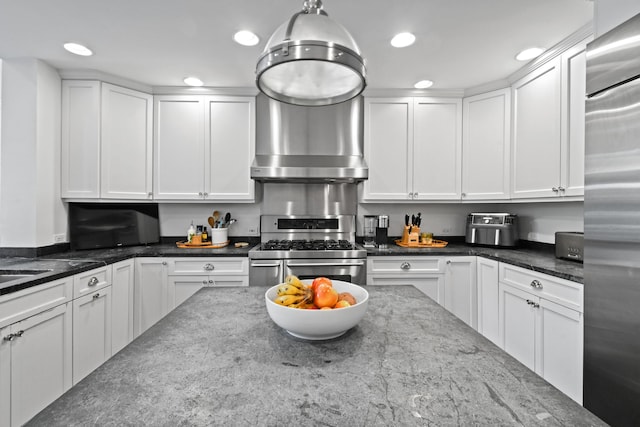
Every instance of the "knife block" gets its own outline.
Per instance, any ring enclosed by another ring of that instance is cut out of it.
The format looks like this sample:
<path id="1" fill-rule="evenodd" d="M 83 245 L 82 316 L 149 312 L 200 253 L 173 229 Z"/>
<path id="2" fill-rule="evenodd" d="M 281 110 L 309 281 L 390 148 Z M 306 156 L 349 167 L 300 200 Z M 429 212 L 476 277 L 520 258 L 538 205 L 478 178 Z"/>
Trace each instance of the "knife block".
<path id="1" fill-rule="evenodd" d="M 420 228 L 416 226 L 404 226 L 401 242 L 406 245 L 415 245 L 419 244 Z M 409 228 L 411 228 L 411 232 L 409 232 Z"/>

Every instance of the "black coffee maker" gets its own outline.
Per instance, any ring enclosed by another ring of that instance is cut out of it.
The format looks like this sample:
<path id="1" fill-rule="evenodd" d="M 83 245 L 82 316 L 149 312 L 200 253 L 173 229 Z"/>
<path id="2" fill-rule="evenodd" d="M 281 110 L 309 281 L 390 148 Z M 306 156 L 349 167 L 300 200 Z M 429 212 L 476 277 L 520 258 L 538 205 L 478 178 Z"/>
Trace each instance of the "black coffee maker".
<path id="1" fill-rule="evenodd" d="M 389 219 L 388 215 L 378 215 L 378 221 L 376 229 L 376 243 L 379 248 L 387 248 L 388 234 L 389 223 Z"/>

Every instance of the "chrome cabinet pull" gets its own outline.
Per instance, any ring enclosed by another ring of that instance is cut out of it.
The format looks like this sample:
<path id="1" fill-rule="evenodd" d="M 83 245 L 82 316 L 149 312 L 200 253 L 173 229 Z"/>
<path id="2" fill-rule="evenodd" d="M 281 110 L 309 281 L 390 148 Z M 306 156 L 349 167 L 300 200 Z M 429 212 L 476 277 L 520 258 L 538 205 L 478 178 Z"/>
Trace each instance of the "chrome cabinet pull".
<path id="1" fill-rule="evenodd" d="M 557 187 L 552 187 L 552 191 L 557 193 L 559 190 L 559 188 Z"/>
<path id="2" fill-rule="evenodd" d="M 565 190 L 565 188 L 561 186 L 557 188 L 559 189 L 558 190 L 562 192 L 566 191 Z"/>
<path id="3" fill-rule="evenodd" d="M 205 285 L 207 284 L 207 280 L 203 280 L 202 282 L 204 286 Z"/>
<path id="4" fill-rule="evenodd" d="M 99 298 L 100 298 L 101 294 L 100 296 L 100 293 L 95 293 L 97 294 L 94 294 L 92 298 L 94 299 L 92 300 L 95 300 Z"/>
<path id="5" fill-rule="evenodd" d="M 408 262 L 403 262 L 400 267 L 401 269 L 405 270 L 409 270 L 411 268 L 411 264 Z"/>
<path id="6" fill-rule="evenodd" d="M 542 283 L 536 279 L 535 279 L 531 282 L 530 286 L 533 288 L 538 289 L 542 289 L 543 287 Z"/>
<path id="7" fill-rule="evenodd" d="M 88 283 L 88 286 L 91 287 L 98 285 L 99 281 L 96 277 L 91 277 Z"/>
<path id="8" fill-rule="evenodd" d="M 12 333 L 8 335 L 3 338 L 4 341 L 12 341 L 16 338 L 17 338 L 21 337 L 24 333 L 24 330 L 21 330 L 15 333 Z"/>
<path id="9" fill-rule="evenodd" d="M 451 260 L 447 260 L 446 263 L 446 264 L 450 264 L 453 262 Z"/>
<path id="10" fill-rule="evenodd" d="M 215 268 L 213 264 L 209 263 L 205 264 L 203 268 L 207 271 L 211 271 Z"/>
<path id="11" fill-rule="evenodd" d="M 209 284 L 213 284 L 215 282 L 211 279 L 209 279 L 208 282 Z"/>
<path id="12" fill-rule="evenodd" d="M 526 301 L 528 305 L 530 305 L 535 308 L 539 308 L 540 306 L 539 304 L 535 302 L 528 299 Z"/>
<path id="13" fill-rule="evenodd" d="M 166 266 L 167 264 L 166 260 L 165 262 L 164 260 L 162 263 L 163 266 Z"/>

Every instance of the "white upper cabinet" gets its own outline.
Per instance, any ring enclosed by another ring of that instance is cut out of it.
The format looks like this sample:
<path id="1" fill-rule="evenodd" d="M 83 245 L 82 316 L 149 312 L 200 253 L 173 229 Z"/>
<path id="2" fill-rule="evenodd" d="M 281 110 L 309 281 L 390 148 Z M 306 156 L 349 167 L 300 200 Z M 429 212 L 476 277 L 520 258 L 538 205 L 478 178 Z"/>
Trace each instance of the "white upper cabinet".
<path id="1" fill-rule="evenodd" d="M 584 196 L 585 123 L 586 77 L 586 45 L 593 39 L 590 37 L 567 51 L 561 57 L 563 68 L 563 80 L 566 84 L 562 92 L 563 116 L 561 122 L 561 127 L 563 142 L 561 152 L 561 195 L 568 196 Z"/>
<path id="2" fill-rule="evenodd" d="M 561 79 L 560 58 L 555 58 L 518 81 L 512 86 L 513 110 L 512 198 L 552 197 L 559 193 L 560 177 L 560 154 L 561 132 L 560 128 L 561 108 Z"/>
<path id="3" fill-rule="evenodd" d="M 518 81 L 512 86 L 513 106 L 512 198 L 553 198 L 573 196 L 583 197 L 584 191 L 584 165 L 586 70 L 585 54 L 586 44 L 590 39 L 586 39 Z"/>
<path id="4" fill-rule="evenodd" d="M 177 96 L 156 96 L 154 111 L 155 117 L 154 124 L 155 128 L 154 141 L 154 199 L 202 199 L 204 191 L 205 145 L 205 129 L 204 125 L 205 111 L 205 102 L 203 97 L 175 95 Z"/>
<path id="5" fill-rule="evenodd" d="M 62 80 L 62 108 L 61 117 L 62 121 L 61 138 L 61 197 L 66 198 L 88 198 L 95 199 L 99 198 L 100 160 L 100 99 L 101 95 L 100 82 L 96 81 L 72 80 Z"/>
<path id="6" fill-rule="evenodd" d="M 250 177 L 250 166 L 254 158 L 255 150 L 255 97 L 235 97 L 229 96 L 219 97 L 207 97 L 207 131 L 206 138 L 209 152 L 208 156 L 209 160 L 207 180 L 205 190 L 209 199 L 218 200 L 227 200 L 250 201 L 254 200 L 255 183 Z"/>
<path id="7" fill-rule="evenodd" d="M 207 96 L 169 95 L 155 97 L 154 188 L 154 198 L 161 200 L 205 200 L 228 201 L 253 201 L 255 184 L 250 177 L 250 165 L 254 157 L 255 143 L 255 97 L 245 96 Z"/>
<path id="8" fill-rule="evenodd" d="M 463 99 L 463 125 L 462 172 L 462 200 L 499 200 L 511 198 L 509 186 L 510 181 L 511 105 L 511 96 L 510 89 L 502 89 Z"/>
<path id="9" fill-rule="evenodd" d="M 460 198 L 460 190 L 462 108 L 461 100 L 456 98 L 405 97 L 401 98 L 365 98 L 364 136 L 365 142 L 365 155 L 369 168 L 369 179 L 364 182 L 363 201 L 376 201 L 447 200 Z"/>
<path id="10" fill-rule="evenodd" d="M 63 198 L 76 199 L 150 199 L 152 191 L 152 164 L 151 160 L 152 140 L 152 97 L 147 94 L 96 81 L 74 80 L 63 80 L 62 86 L 61 194 Z"/>
<path id="11" fill-rule="evenodd" d="M 102 115 L 101 138 L 101 198 L 116 199 L 150 199 L 152 195 L 152 143 L 153 99 L 150 95 L 116 86 L 110 84 L 102 83 Z"/>

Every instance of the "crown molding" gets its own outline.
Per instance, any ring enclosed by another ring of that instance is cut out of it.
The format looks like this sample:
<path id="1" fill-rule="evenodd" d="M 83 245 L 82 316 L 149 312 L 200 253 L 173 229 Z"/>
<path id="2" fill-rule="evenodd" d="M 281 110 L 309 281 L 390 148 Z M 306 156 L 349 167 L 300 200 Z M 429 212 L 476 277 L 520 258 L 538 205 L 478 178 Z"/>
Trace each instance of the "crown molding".
<path id="1" fill-rule="evenodd" d="M 425 96 L 432 97 L 442 97 L 461 98 L 464 94 L 464 90 L 458 89 L 409 89 L 371 88 L 366 88 L 363 94 L 366 97 L 421 97 Z"/>
<path id="2" fill-rule="evenodd" d="M 57 72 L 63 80 L 97 80 L 108 83 L 147 93 L 152 95 L 152 86 L 147 85 L 139 82 L 99 71 L 90 69 L 62 69 Z"/>

